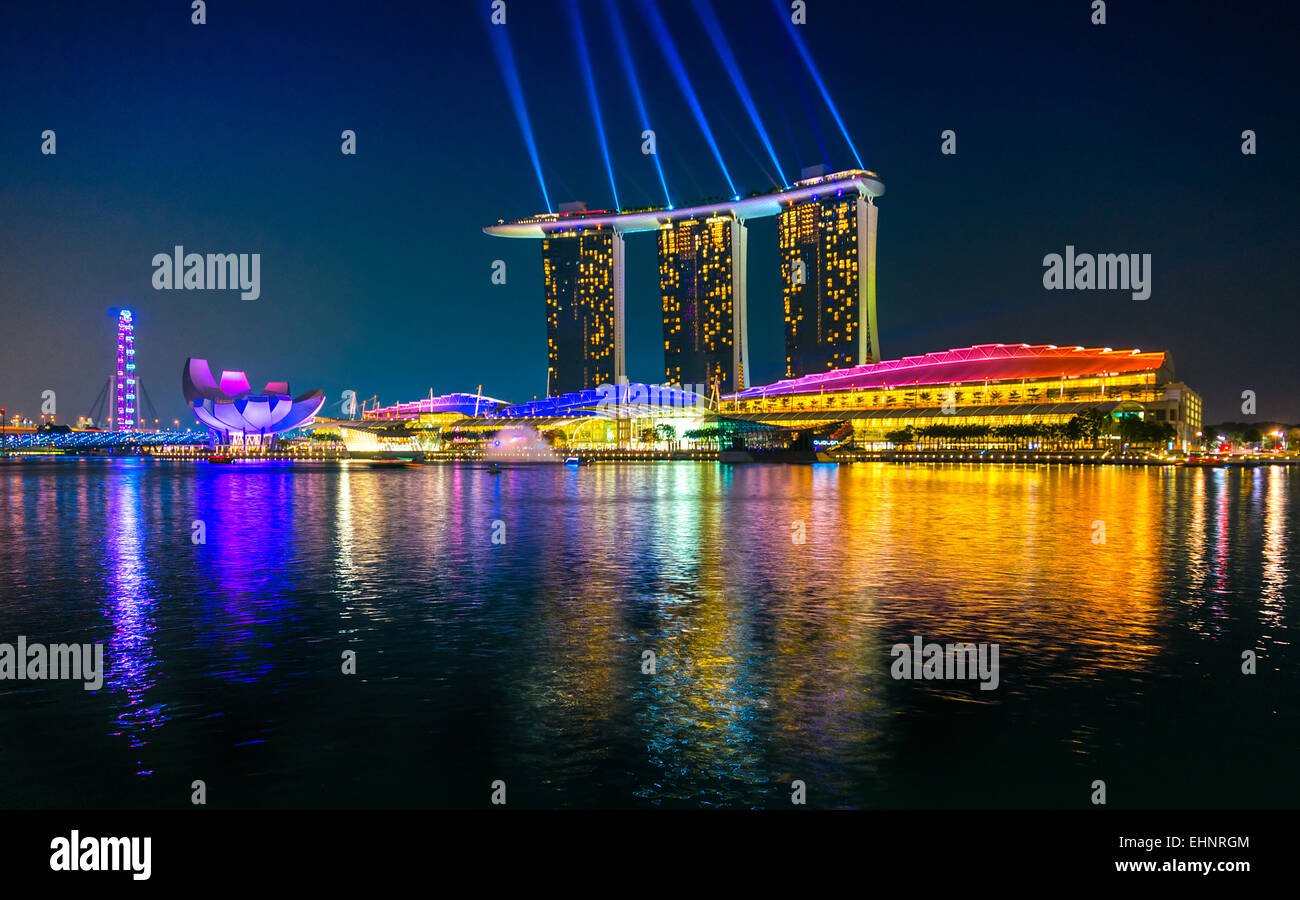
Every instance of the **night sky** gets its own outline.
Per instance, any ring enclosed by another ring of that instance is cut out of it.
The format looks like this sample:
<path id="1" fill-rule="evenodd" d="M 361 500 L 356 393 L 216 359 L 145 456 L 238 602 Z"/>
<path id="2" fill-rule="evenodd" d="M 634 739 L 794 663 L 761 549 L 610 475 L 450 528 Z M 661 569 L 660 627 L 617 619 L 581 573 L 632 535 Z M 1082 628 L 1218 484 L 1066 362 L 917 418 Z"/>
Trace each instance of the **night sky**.
<path id="1" fill-rule="evenodd" d="M 546 365 L 540 242 L 487 237 L 482 226 L 544 210 L 542 194 L 489 37 L 490 3 L 208 3 L 207 25 L 192 25 L 189 2 L 12 5 L 0 19 L 0 405 L 36 416 L 42 390 L 56 390 L 60 422 L 85 414 L 111 370 L 116 307 L 136 310 L 139 372 L 162 419 L 190 423 L 180 392 L 181 363 L 190 355 L 248 373 L 253 383 L 287 379 L 295 393 L 319 386 L 335 402 L 346 387 L 388 403 L 463 389 L 521 402 L 545 391 Z M 1257 391 L 1259 418 L 1300 422 L 1297 281 L 1297 22 L 1271 4 L 1108 4 L 1106 25 L 1091 25 L 1090 1 L 1013 3 L 810 1 L 802 34 L 865 164 L 881 175 L 878 294 L 881 353 L 887 358 L 995 341 L 1170 350 L 1180 377 L 1206 396 L 1206 420 L 1240 419 L 1241 391 Z M 551 200 L 613 205 L 565 0 L 509 0 L 507 26 Z M 770 0 L 712 0 L 788 180 L 815 163 L 848 169 L 856 163 Z M 668 185 L 678 206 L 730 192 L 635 0 L 619 0 Z M 690 0 L 657 0 L 739 192 L 772 187 L 772 164 Z M 663 202 L 603 0 L 578 0 L 621 202 L 625 208 Z M 753 383 L 780 378 L 785 358 L 774 219 L 751 222 L 749 322 Z M 244 302 L 236 292 L 154 291 L 152 257 L 179 244 L 194 252 L 260 252 L 262 297 Z M 1152 294 L 1044 291 L 1042 258 L 1070 244 L 1080 251 L 1152 254 Z M 628 373 L 634 381 L 663 379 L 654 235 L 628 236 Z M 343 129 L 357 132 L 357 156 L 339 153 Z M 57 156 L 41 155 L 41 132 L 57 132 Z M 1242 130 L 1257 132 L 1258 155 L 1241 154 Z M 957 155 L 940 155 L 943 130 L 957 132 Z M 507 284 L 491 284 L 492 260 L 507 262 Z"/>

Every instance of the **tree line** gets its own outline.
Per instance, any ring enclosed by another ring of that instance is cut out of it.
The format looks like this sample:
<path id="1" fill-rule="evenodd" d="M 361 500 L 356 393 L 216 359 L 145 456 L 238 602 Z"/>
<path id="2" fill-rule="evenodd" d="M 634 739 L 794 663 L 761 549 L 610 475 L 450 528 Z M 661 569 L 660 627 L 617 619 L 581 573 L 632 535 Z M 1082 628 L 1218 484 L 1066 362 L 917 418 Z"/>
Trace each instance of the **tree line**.
<path id="1" fill-rule="evenodd" d="M 1178 436 L 1171 423 L 1147 421 L 1130 415 L 1114 417 L 1098 410 L 1088 410 L 1074 416 L 1067 422 L 996 425 L 980 424 L 938 424 L 916 427 L 911 426 L 886 433 L 885 437 L 892 445 L 923 445 L 944 442 L 980 442 L 1001 441 L 1019 446 L 1031 442 L 1077 445 L 1087 443 L 1094 447 L 1103 436 L 1115 436 L 1128 445 L 1164 445 Z"/>

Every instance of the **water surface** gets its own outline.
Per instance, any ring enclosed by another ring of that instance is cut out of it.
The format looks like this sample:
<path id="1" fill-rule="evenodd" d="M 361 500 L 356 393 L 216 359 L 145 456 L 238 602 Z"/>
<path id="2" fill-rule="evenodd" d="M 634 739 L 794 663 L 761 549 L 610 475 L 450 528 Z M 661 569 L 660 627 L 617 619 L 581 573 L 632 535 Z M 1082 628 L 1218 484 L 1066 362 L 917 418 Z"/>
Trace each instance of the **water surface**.
<path id="1" fill-rule="evenodd" d="M 1293 807 L 1299 804 L 1296 635 L 1298 475 L 1281 468 L 1248 471 L 878 464 L 798 466 L 677 463 L 514 467 L 497 476 L 470 464 L 381 471 L 354 464 L 211 465 L 187 462 L 53 459 L 0 464 L 0 641 L 105 642 L 108 671 L 102 691 L 86 692 L 75 682 L 0 682 L 0 805 L 7 807 L 187 807 L 192 780 L 206 781 L 209 807 L 458 807 L 487 805 L 494 779 L 506 781 L 510 807 L 790 807 L 790 782 L 801 779 L 813 807 L 1087 807 L 1093 779 L 1105 779 L 1111 807 Z M 914 639 L 998 643 L 1001 684 L 893 680 L 889 647 Z M 1242 675 L 1242 651 L 1257 651 L 1258 675 Z M 355 651 L 357 675 L 341 674 L 344 651 Z M 642 674 L 644 651 L 655 653 L 656 674 Z"/>

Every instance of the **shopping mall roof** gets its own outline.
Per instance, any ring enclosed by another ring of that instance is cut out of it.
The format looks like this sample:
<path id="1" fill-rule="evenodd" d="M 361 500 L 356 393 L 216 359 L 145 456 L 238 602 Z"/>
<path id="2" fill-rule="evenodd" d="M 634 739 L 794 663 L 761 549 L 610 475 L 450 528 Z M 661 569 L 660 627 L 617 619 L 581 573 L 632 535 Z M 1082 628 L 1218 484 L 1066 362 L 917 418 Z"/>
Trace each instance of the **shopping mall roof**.
<path id="1" fill-rule="evenodd" d="M 784 395 L 877 388 L 891 388 L 1109 375 L 1156 370 L 1166 365 L 1167 359 L 1165 352 L 1071 346 L 1015 344 L 985 344 L 824 372 L 749 388 L 726 398 L 743 400 Z"/>
<path id="2" fill-rule="evenodd" d="M 939 406 L 911 407 L 891 407 L 867 409 L 851 409 L 818 407 L 805 410 L 785 410 L 774 412 L 728 413 L 728 417 L 766 422 L 786 422 L 931 418 L 948 419 L 1012 417 L 1062 415 L 1074 415 L 1089 409 L 1096 409 L 1109 413 L 1121 405 L 1120 401 L 1098 401 L 1008 405 L 990 405 L 974 407 L 957 407 L 948 412 Z"/>

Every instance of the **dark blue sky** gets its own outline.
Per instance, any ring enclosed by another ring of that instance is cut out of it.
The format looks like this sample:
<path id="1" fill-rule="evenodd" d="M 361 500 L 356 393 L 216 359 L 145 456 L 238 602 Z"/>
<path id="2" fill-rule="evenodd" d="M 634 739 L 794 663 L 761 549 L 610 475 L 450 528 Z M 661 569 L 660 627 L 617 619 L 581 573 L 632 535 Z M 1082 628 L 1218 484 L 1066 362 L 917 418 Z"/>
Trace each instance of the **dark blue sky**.
<path id="1" fill-rule="evenodd" d="M 545 343 L 539 243 L 486 237 L 481 226 L 543 209 L 541 193 L 488 36 L 489 3 L 220 3 L 195 27 L 187 3 L 43 4 L 5 11 L 0 41 L 0 405 L 37 414 L 43 389 L 56 390 L 62 422 L 86 412 L 111 369 L 114 307 L 137 311 L 140 376 L 163 417 L 184 417 L 179 372 L 187 355 L 247 371 L 255 383 L 288 379 L 296 392 L 319 386 L 335 401 L 345 387 L 390 402 L 461 389 L 522 401 L 545 390 Z M 1091 25 L 1089 2 L 983 4 L 810 0 L 803 34 L 867 167 L 880 172 L 879 322 L 885 358 L 992 341 L 1079 344 L 1170 350 L 1181 377 L 1207 396 L 1207 420 L 1238 419 L 1241 390 L 1257 391 L 1260 417 L 1300 421 L 1297 282 L 1297 21 L 1269 4 L 1109 4 L 1106 26 Z M 551 198 L 613 204 L 564 0 L 508 0 L 508 29 Z M 787 177 L 816 162 L 846 169 L 854 160 L 768 0 L 712 0 Z M 727 193 L 726 183 L 668 71 L 637 1 L 619 2 L 671 192 L 678 204 Z M 689 0 L 657 0 L 740 191 L 770 187 L 768 157 Z M 612 42 L 605 0 L 579 0 L 622 205 L 662 201 L 653 163 L 640 153 L 640 122 Z M 1152 253 L 1152 297 L 1139 303 L 1124 292 L 1045 292 L 1041 259 L 1069 243 L 1083 251 Z M 151 258 L 181 243 L 191 251 L 261 253 L 263 295 L 153 290 Z M 774 222 L 751 223 L 750 340 L 754 380 L 775 380 L 784 366 Z M 628 237 L 628 373 L 637 381 L 663 378 L 654 236 Z M 942 130 L 957 131 L 957 156 L 939 154 Z M 342 130 L 357 131 L 358 155 L 339 153 Z M 1240 133 L 1257 131 L 1259 154 L 1242 156 Z M 57 131 L 57 156 L 39 153 L 44 129 Z M 492 260 L 507 261 L 507 285 L 490 283 Z"/>

